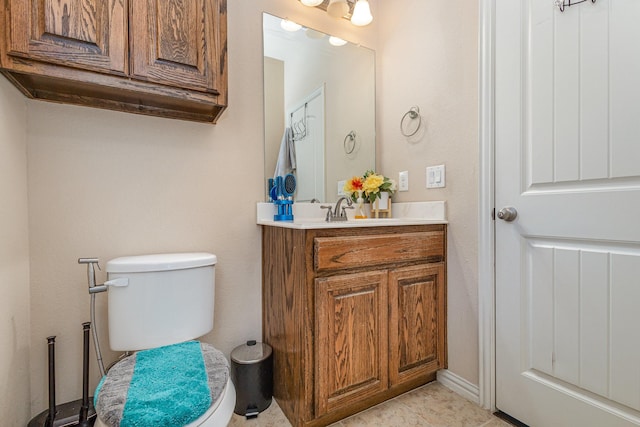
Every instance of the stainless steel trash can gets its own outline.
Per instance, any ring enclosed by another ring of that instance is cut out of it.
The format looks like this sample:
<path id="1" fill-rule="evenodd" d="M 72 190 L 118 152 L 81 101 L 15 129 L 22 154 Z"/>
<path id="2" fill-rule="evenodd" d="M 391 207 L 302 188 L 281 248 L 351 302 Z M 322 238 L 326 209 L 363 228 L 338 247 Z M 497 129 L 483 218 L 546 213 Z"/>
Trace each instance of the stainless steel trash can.
<path id="1" fill-rule="evenodd" d="M 252 419 L 271 405 L 273 390 L 273 367 L 272 348 L 267 344 L 252 340 L 243 345 L 236 347 L 231 353 L 231 377 L 236 390 L 236 402 L 234 412 Z"/>

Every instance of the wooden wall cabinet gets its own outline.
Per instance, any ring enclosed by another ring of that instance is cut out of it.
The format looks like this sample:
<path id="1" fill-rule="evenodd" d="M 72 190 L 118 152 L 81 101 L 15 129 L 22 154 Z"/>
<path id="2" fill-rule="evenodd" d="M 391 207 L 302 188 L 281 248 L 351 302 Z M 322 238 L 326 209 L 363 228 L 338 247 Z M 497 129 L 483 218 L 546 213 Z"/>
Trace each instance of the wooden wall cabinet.
<path id="1" fill-rule="evenodd" d="M 446 367 L 446 225 L 421 225 L 415 226 L 302 230 L 267 226 L 263 227 L 263 338 L 274 349 L 274 396 L 293 426 L 321 426 L 331 423 L 433 380 L 437 370 Z"/>
<path id="2" fill-rule="evenodd" d="M 1 0 L 0 21 L 3 29 L 0 33 L 0 71 L 27 96 L 31 98 L 166 117 L 214 123 L 227 105 L 227 77 L 226 0 Z"/>

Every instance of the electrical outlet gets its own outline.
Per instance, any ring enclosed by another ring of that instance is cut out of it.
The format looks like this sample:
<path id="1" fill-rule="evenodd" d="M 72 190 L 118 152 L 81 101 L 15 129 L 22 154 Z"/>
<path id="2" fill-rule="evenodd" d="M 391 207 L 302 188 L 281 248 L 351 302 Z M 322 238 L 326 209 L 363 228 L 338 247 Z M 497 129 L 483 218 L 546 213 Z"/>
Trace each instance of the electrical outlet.
<path id="1" fill-rule="evenodd" d="M 445 187 L 445 165 L 440 165 L 438 166 L 426 167 L 426 188 L 441 188 Z"/>
<path id="2" fill-rule="evenodd" d="M 398 187 L 398 191 L 408 191 L 409 189 L 409 175 L 408 171 L 401 171 L 403 172 L 399 172 Z"/>
<path id="3" fill-rule="evenodd" d="M 340 196 L 345 196 L 344 188 L 346 181 L 347 180 L 342 180 L 337 182 L 337 195 Z"/>

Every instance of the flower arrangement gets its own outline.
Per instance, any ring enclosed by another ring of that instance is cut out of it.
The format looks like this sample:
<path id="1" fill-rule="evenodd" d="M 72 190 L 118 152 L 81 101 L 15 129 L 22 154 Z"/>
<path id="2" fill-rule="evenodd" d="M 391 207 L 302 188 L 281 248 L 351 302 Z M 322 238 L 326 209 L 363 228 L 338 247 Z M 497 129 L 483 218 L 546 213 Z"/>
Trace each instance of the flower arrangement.
<path id="1" fill-rule="evenodd" d="M 344 192 L 350 195 L 353 201 L 356 201 L 359 195 L 363 194 L 364 199 L 372 203 L 374 203 L 376 199 L 380 198 L 382 192 L 386 192 L 392 195 L 396 189 L 396 185 L 394 181 L 382 175 L 378 174 L 371 170 L 367 170 L 362 177 L 355 176 L 345 182 L 344 189 L 343 187 Z"/>
<path id="2" fill-rule="evenodd" d="M 362 177 L 354 176 L 345 182 L 343 190 L 346 194 L 350 196 L 353 202 L 357 202 L 357 198 L 364 192 L 363 185 L 364 181 Z"/>

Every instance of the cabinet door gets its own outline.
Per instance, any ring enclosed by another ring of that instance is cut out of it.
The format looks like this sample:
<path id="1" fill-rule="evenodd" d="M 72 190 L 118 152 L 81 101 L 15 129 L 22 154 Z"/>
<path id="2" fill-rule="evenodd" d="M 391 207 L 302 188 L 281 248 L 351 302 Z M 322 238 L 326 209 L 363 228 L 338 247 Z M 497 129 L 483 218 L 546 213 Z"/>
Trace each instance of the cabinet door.
<path id="1" fill-rule="evenodd" d="M 8 5 L 11 19 L 10 30 L 9 55 L 15 56 L 82 69 L 119 74 L 125 73 L 127 65 L 127 0 L 9 0 Z"/>
<path id="2" fill-rule="evenodd" d="M 341 407 L 349 405 L 386 389 L 388 384 L 387 285 L 387 271 L 377 271 L 364 273 L 343 275 L 316 279 L 316 379 L 315 383 L 316 399 L 316 417 Z"/>
<path id="3" fill-rule="evenodd" d="M 131 49 L 132 73 L 134 77 L 171 86 L 213 93 L 225 92 L 218 85 L 223 83 L 221 77 L 225 72 L 226 62 L 222 59 L 226 50 L 226 0 L 130 0 L 132 5 L 130 50 Z"/>
<path id="4" fill-rule="evenodd" d="M 444 264 L 438 263 L 392 270 L 389 275 L 389 303 L 390 307 L 389 332 L 389 350 L 390 384 L 393 385 L 428 375 L 445 366 L 446 356 L 446 292 L 444 278 Z"/>

